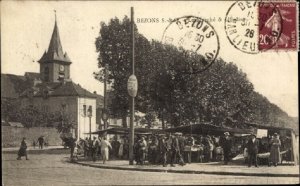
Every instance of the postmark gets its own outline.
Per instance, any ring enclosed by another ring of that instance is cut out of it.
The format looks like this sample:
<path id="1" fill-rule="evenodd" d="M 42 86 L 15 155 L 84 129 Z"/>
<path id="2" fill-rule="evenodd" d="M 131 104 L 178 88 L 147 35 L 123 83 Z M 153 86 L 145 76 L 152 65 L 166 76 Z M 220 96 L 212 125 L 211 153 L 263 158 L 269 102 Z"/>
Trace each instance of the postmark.
<path id="1" fill-rule="evenodd" d="M 278 2 L 268 3 L 260 2 L 259 5 L 259 50 L 265 50 L 271 48 L 275 50 L 290 50 L 297 49 L 298 38 L 297 37 L 297 6 L 296 2 Z M 265 8 L 269 6 L 271 8 Z"/>
<path id="2" fill-rule="evenodd" d="M 193 70 L 185 73 L 198 73 L 202 72 L 208 68 L 214 62 L 218 55 L 220 49 L 219 38 L 215 30 L 211 24 L 205 20 L 199 17 L 193 16 L 186 16 L 174 19 L 167 27 L 164 32 L 162 38 L 162 43 L 169 45 L 173 45 L 179 48 L 183 48 L 185 50 L 189 52 L 193 55 L 200 55 L 205 59 L 197 61 L 197 68 L 193 68 Z"/>
<path id="3" fill-rule="evenodd" d="M 225 21 L 225 29 L 226 35 L 230 43 L 237 49 L 243 52 L 251 54 L 255 54 L 259 52 L 258 43 L 258 13 L 257 9 L 258 3 L 257 1 L 237 1 L 231 5 L 226 14 Z"/>

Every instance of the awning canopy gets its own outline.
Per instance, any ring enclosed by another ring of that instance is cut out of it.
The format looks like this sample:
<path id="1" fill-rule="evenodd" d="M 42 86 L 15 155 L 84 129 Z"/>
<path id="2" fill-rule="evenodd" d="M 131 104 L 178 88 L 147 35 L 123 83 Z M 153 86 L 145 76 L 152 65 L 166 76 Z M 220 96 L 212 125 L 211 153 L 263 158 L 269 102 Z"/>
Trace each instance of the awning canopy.
<path id="1" fill-rule="evenodd" d="M 262 125 L 264 124 L 252 123 L 245 123 L 246 125 L 251 126 L 262 129 L 267 129 L 282 130 L 293 130 L 293 131 L 295 130 L 289 127 L 285 127 L 271 126 L 270 124 L 266 124 Z"/>
<path id="2" fill-rule="evenodd" d="M 108 134 L 129 134 L 130 128 L 108 128 L 110 129 L 101 130 L 90 133 L 93 134 L 98 134 L 100 135 L 105 133 Z M 154 134 L 155 132 L 155 134 L 159 133 L 163 133 L 165 132 L 160 129 L 155 129 L 139 128 L 135 128 L 134 131 L 135 134 L 140 135 Z"/>
<path id="3" fill-rule="evenodd" d="M 227 128 L 219 126 L 214 125 L 209 123 L 202 123 L 200 124 L 194 124 L 176 127 L 174 128 L 165 129 L 166 132 L 181 132 L 185 134 L 205 134 L 203 135 L 210 134 L 219 135 L 224 133 L 225 132 L 229 132 L 235 134 L 250 134 L 254 132 L 254 128 L 249 129 L 233 128 Z"/>

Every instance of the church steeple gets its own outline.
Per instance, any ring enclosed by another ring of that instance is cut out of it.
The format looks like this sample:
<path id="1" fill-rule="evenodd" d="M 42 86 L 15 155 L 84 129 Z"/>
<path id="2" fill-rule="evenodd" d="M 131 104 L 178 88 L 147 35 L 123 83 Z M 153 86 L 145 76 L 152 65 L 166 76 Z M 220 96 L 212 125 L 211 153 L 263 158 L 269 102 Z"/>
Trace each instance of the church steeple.
<path id="1" fill-rule="evenodd" d="M 63 51 L 60 38 L 58 26 L 57 27 L 56 10 L 55 13 L 55 22 L 53 31 L 47 53 L 46 51 L 40 60 L 39 59 L 40 64 L 42 62 L 58 61 L 60 61 L 66 63 L 71 63 L 71 61 L 68 56 L 67 53 L 63 53 Z"/>
<path id="2" fill-rule="evenodd" d="M 39 61 L 40 65 L 40 72 L 43 82 L 57 82 L 65 80 L 70 78 L 70 64 L 72 63 L 70 59 L 67 54 L 68 53 L 63 53 L 63 51 L 59 33 L 59 30 L 57 25 L 56 10 L 55 13 L 55 20 L 54 27 L 49 46 L 47 51 L 45 51 L 43 55 Z"/>

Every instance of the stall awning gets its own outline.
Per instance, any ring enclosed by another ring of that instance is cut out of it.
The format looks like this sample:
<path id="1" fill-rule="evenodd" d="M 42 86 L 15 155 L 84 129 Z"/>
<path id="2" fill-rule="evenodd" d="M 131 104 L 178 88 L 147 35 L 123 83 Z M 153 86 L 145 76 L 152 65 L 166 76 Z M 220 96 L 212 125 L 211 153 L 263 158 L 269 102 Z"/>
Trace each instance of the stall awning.
<path id="1" fill-rule="evenodd" d="M 214 125 L 210 123 L 202 123 L 200 124 L 194 124 L 176 127 L 174 128 L 165 129 L 166 132 L 181 132 L 187 134 L 212 134 L 216 135 L 221 134 L 225 132 L 229 132 L 235 134 L 250 134 L 254 132 L 254 128 L 249 129 L 233 128 L 227 128 L 219 126 Z"/>
<path id="2" fill-rule="evenodd" d="M 91 133 L 94 134 L 100 134 L 100 135 L 105 133 L 108 134 L 129 134 L 129 132 L 130 128 L 108 128 L 110 129 L 101 130 L 93 132 Z M 135 134 L 139 135 L 144 134 L 144 135 L 157 133 L 163 133 L 165 132 L 160 129 L 154 129 L 140 128 L 136 128 L 134 129 L 135 133 Z"/>
<path id="3" fill-rule="evenodd" d="M 246 125 L 251 126 L 262 129 L 268 129 L 283 130 L 293 130 L 293 131 L 295 130 L 289 127 L 283 127 L 273 126 L 269 124 L 264 124 L 266 125 L 255 123 L 245 123 Z"/>

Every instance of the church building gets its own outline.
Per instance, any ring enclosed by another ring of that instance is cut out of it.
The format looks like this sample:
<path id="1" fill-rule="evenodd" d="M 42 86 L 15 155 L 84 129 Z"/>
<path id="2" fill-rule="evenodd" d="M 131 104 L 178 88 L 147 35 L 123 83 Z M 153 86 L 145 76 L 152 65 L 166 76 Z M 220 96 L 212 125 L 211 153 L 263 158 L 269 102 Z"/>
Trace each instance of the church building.
<path id="1" fill-rule="evenodd" d="M 72 62 L 68 55 L 63 50 L 59 34 L 59 30 L 55 19 L 54 28 L 48 49 L 42 56 L 39 61 L 40 69 L 40 73 L 25 73 L 25 75 L 30 76 L 32 84 L 31 84 L 30 88 L 26 88 L 23 92 L 19 94 L 17 99 L 21 100 L 20 108 L 25 108 L 29 106 L 33 106 L 40 109 L 45 112 L 54 113 L 65 113 L 76 125 L 75 129 L 72 132 L 73 136 L 79 138 L 84 138 L 89 137 L 89 131 L 95 132 L 98 128 L 96 121 L 96 112 L 97 108 L 96 99 L 100 96 L 90 92 L 72 81 L 70 67 Z M 1 80 L 3 78 L 7 80 L 6 84 L 9 85 L 10 81 L 9 80 L 16 75 L 6 74 L 1 74 Z M 19 81 L 28 80 L 28 78 L 22 76 Z"/>

